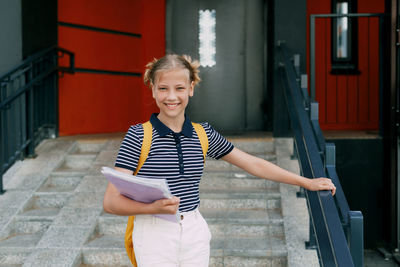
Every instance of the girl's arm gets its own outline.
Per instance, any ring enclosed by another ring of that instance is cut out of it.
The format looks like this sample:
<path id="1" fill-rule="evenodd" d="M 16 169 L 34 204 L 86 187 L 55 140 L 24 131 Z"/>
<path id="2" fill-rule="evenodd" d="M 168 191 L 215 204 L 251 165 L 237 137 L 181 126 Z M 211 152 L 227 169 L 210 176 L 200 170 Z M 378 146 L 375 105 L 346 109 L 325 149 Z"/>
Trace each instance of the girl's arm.
<path id="1" fill-rule="evenodd" d="M 235 148 L 228 154 L 221 158 L 230 163 L 235 165 L 249 173 L 255 176 L 266 179 L 278 182 L 283 183 L 300 186 L 312 191 L 323 190 L 331 190 L 333 195 L 335 194 L 336 188 L 330 179 L 326 178 L 318 178 L 312 179 L 306 178 L 285 170 L 272 163 L 260 158 L 253 156 L 242 151 L 236 148 Z"/>
<path id="2" fill-rule="evenodd" d="M 141 214 L 174 214 L 177 212 L 179 205 L 179 198 L 175 197 L 168 199 L 161 199 L 156 201 L 152 203 L 144 203 L 135 201 L 124 196 L 120 194 L 118 190 L 112 183 L 108 183 L 104 197 L 103 202 L 103 207 L 105 212 L 113 214 L 127 216 Z M 125 173 L 132 174 L 133 172 L 129 170 L 121 168 L 116 167 L 115 169 Z"/>

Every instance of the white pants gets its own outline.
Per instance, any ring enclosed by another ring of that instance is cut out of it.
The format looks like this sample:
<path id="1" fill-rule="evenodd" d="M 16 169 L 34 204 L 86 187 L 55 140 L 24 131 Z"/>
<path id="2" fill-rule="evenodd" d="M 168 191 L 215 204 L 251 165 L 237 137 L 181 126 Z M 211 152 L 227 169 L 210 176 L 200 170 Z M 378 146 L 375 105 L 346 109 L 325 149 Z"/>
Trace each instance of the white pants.
<path id="1" fill-rule="evenodd" d="M 138 267 L 207 267 L 209 263 L 211 234 L 206 222 L 197 209 L 193 211 L 182 213 L 183 217 L 180 223 L 175 223 L 149 215 L 139 215 L 135 216 L 133 235 L 133 240 L 134 250 Z"/>

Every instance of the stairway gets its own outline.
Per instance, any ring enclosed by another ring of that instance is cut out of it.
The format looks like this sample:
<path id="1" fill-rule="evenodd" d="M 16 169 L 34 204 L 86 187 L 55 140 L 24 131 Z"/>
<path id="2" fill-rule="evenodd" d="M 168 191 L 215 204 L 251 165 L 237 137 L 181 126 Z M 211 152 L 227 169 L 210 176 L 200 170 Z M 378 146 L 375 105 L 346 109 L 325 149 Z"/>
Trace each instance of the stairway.
<path id="1" fill-rule="evenodd" d="M 201 205 L 200 210 L 207 221 L 213 236 L 211 243 L 211 252 L 210 267 L 226 267 L 241 266 L 245 267 L 268 266 L 278 267 L 287 265 L 287 255 L 280 199 L 279 184 L 252 176 L 244 172 L 240 169 L 223 161 L 207 159 L 204 173 L 201 184 Z M 232 141 L 237 148 L 272 162 L 276 161 L 274 150 L 274 144 L 272 139 L 259 139 L 232 139 Z"/>
<path id="2" fill-rule="evenodd" d="M 81 139 L 61 138 L 45 141 L 37 148 L 38 158 L 23 161 L 18 170 L 14 171 L 12 179 L 6 185 L 7 193 L 0 196 L 0 267 L 35 266 L 85 267 L 100 266 L 111 266 L 116 267 L 131 266 L 125 251 L 123 240 L 127 218 L 104 213 L 102 209 L 102 199 L 107 182 L 100 172 L 101 166 L 112 166 L 122 137 L 118 136 L 91 138 L 85 137 Z M 213 236 L 211 247 L 210 267 L 246 266 L 287 266 L 287 254 L 281 207 L 280 189 L 278 184 L 254 177 L 223 161 L 208 159 L 201 184 L 201 212 L 208 222 Z M 275 163 L 274 143 L 272 138 L 251 139 L 235 138 L 231 140 L 236 147 L 269 160 Z"/>

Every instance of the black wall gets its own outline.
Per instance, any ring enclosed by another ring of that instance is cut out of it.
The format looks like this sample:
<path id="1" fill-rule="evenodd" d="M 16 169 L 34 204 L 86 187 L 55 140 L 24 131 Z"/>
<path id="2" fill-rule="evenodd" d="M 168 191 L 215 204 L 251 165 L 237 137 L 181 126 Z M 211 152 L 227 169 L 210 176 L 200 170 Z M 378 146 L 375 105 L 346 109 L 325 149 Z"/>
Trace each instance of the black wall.
<path id="1" fill-rule="evenodd" d="M 286 106 L 283 96 L 281 83 L 278 77 L 278 64 L 276 47 L 278 41 L 285 41 L 290 55 L 296 54 L 300 54 L 300 69 L 302 73 L 306 73 L 306 0 L 300 0 L 296 1 L 290 0 L 274 0 L 274 45 L 275 57 L 274 61 L 273 102 L 273 133 L 275 137 L 285 137 L 290 136 L 290 124 Z"/>
<path id="2" fill-rule="evenodd" d="M 10 0 L 0 0 L 0 40 L 1 38 L 0 47 L 0 77 L 17 65 L 22 59 L 22 52 L 21 9 L 21 5 L 20 1 Z"/>
<path id="3" fill-rule="evenodd" d="M 359 210 L 363 213 L 364 221 L 364 242 L 365 248 L 370 248 L 385 247 L 387 243 L 387 239 L 390 227 L 389 214 L 389 199 L 390 195 L 385 187 L 383 169 L 383 141 L 380 137 L 375 139 L 326 139 L 327 142 L 335 143 L 336 149 L 336 169 L 351 210 Z"/>
<path id="4" fill-rule="evenodd" d="M 33 1 L 29 0 L 22 0 L 22 53 L 24 58 L 34 53 L 51 46 L 57 44 L 57 0 L 37 0 Z"/>

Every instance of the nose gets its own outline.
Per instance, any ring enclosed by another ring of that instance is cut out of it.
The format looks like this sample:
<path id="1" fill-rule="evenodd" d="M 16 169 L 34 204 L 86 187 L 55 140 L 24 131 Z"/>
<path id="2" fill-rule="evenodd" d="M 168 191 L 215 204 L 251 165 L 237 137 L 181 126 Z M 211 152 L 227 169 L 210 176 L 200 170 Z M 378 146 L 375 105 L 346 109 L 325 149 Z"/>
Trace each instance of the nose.
<path id="1" fill-rule="evenodd" d="M 175 90 L 168 90 L 167 100 L 175 100 L 177 98 Z"/>

